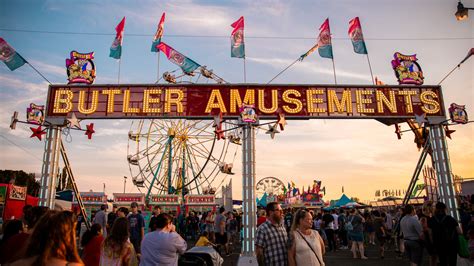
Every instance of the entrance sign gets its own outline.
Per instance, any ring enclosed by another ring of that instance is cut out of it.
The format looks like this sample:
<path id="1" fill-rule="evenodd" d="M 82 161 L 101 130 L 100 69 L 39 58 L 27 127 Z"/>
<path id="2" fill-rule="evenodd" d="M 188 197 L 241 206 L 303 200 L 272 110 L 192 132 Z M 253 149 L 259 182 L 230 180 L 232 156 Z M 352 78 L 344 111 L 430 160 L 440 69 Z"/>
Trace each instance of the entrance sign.
<path id="1" fill-rule="evenodd" d="M 67 117 L 74 112 L 78 119 L 143 118 L 165 118 L 212 119 L 220 113 L 226 118 L 238 118 L 241 114 L 242 104 L 254 105 L 256 115 L 261 119 L 273 119 L 282 113 L 289 119 L 324 119 L 333 118 L 356 119 L 391 118 L 395 119 L 413 118 L 415 114 L 426 113 L 426 117 L 446 118 L 441 86 L 409 86 L 405 85 L 389 86 L 321 85 L 268 85 L 254 84 L 250 85 L 204 84 L 177 85 L 173 84 L 155 84 L 145 85 L 51 85 L 48 92 L 47 117 Z"/>

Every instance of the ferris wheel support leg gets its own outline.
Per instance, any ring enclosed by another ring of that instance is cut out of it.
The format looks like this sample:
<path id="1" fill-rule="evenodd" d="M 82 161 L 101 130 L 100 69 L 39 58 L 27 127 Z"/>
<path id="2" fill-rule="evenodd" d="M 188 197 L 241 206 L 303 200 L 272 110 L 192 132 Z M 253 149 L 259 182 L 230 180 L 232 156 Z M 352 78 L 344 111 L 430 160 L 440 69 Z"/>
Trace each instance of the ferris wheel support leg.
<path id="1" fill-rule="evenodd" d="M 438 193 L 439 195 L 438 200 L 443 202 L 446 204 L 448 212 L 452 217 L 459 221 L 460 217 L 459 218 L 458 207 L 454 187 L 452 171 L 445 133 L 443 125 L 439 124 L 437 125 L 432 125 L 430 129 L 430 139 L 432 150 L 433 150 L 432 155 L 433 168 L 435 169 L 438 183 Z"/>
<path id="2" fill-rule="evenodd" d="M 60 145 L 61 131 L 60 127 L 56 126 L 50 126 L 47 131 L 47 135 L 45 141 L 45 145 L 43 159 L 42 171 L 40 183 L 39 204 L 41 206 L 47 207 L 54 210 L 54 203 L 56 191 L 56 183 L 59 170 L 59 163 Z"/>
<path id="3" fill-rule="evenodd" d="M 256 200 L 255 187 L 256 183 L 255 164 L 256 164 L 255 157 L 255 130 L 253 126 L 249 124 L 245 124 L 243 127 L 243 141 L 242 150 L 243 172 L 243 229 L 242 253 L 237 264 L 241 266 L 246 265 L 258 265 L 255 253 L 256 222 Z"/>

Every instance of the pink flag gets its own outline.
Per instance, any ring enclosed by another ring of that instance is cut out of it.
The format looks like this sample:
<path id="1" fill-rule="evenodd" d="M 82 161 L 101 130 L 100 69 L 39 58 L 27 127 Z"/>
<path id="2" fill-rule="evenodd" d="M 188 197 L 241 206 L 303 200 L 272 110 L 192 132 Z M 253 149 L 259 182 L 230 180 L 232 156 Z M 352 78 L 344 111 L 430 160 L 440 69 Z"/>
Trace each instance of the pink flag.
<path id="1" fill-rule="evenodd" d="M 163 35 L 164 29 L 165 15 L 164 11 L 158 25 L 157 30 L 154 37 L 152 44 L 151 51 L 153 52 L 157 52 L 159 51 L 156 46 L 161 42 L 161 39 Z"/>

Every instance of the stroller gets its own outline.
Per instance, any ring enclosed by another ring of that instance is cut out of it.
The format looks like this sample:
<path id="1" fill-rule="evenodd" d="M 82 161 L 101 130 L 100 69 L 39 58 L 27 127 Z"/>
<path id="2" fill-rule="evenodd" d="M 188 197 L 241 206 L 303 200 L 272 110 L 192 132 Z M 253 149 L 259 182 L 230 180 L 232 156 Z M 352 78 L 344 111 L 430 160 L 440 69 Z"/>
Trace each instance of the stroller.
<path id="1" fill-rule="evenodd" d="M 179 266 L 190 266 L 194 265 L 207 266 L 221 266 L 223 262 L 223 259 L 214 248 L 210 247 L 193 247 L 180 256 L 178 263 Z"/>

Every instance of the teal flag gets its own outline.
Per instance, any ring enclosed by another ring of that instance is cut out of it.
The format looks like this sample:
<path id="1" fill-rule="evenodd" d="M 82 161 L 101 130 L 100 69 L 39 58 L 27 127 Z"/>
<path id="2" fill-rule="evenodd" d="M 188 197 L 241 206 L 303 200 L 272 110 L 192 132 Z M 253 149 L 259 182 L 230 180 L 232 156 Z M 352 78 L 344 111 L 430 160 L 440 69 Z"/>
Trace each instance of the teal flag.
<path id="1" fill-rule="evenodd" d="M 2 38 L 0 38 L 0 61 L 3 61 L 10 70 L 13 71 L 18 68 L 24 65 L 24 64 L 28 62 L 18 53 Z"/>
<path id="2" fill-rule="evenodd" d="M 240 58 L 245 58 L 245 53 L 244 32 L 244 17 L 242 16 L 235 22 L 231 25 L 234 28 L 231 34 L 231 57 Z"/>
<path id="3" fill-rule="evenodd" d="M 157 48 L 162 51 L 171 62 L 177 65 L 182 69 L 184 73 L 189 74 L 193 72 L 195 70 L 200 67 L 200 65 L 191 59 L 185 56 L 171 47 L 162 41 L 161 43 L 157 45 Z"/>
<path id="4" fill-rule="evenodd" d="M 125 17 L 124 17 L 121 22 L 117 25 L 116 30 L 116 36 L 110 48 L 110 52 L 109 57 L 116 58 L 114 59 L 119 59 L 121 58 L 122 50 L 123 34 L 124 32 L 125 21 Z"/>
<path id="5" fill-rule="evenodd" d="M 363 36 L 360 22 L 358 17 L 353 18 L 349 23 L 349 29 L 348 33 L 353 45 L 354 51 L 355 53 L 362 54 L 368 54 L 366 46 L 364 40 Z"/>
<path id="6" fill-rule="evenodd" d="M 321 57 L 333 59 L 333 55 L 331 37 L 329 22 L 329 19 L 326 19 L 324 23 L 321 25 L 318 43 L 318 51 Z"/>
<path id="7" fill-rule="evenodd" d="M 155 34 L 154 38 L 152 42 L 151 52 L 159 52 L 158 48 L 157 50 L 157 45 L 160 44 L 162 36 L 163 36 L 164 28 L 165 17 L 165 13 L 163 12 L 162 16 L 158 25 L 157 30 Z"/>

